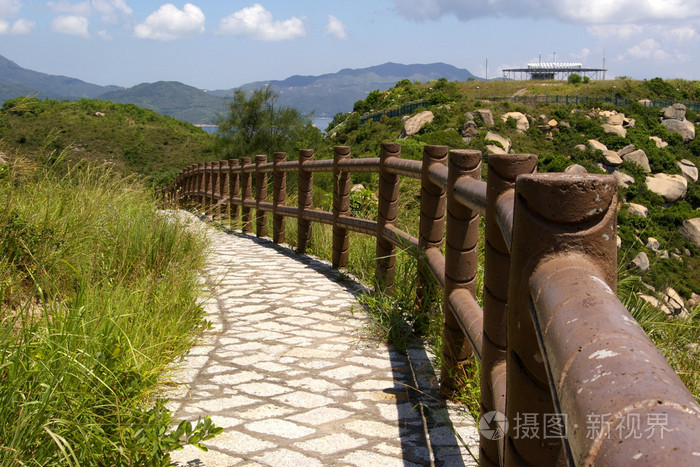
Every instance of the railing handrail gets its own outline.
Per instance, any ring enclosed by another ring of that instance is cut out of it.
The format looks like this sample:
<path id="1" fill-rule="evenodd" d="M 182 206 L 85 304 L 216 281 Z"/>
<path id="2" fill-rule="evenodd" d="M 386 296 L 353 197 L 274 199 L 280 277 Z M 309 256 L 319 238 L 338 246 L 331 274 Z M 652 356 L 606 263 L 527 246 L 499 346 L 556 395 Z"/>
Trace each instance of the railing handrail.
<path id="1" fill-rule="evenodd" d="M 535 174 L 536 155 L 489 155 L 487 182 L 481 181 L 481 152 L 449 149 L 444 146 L 425 146 L 423 161 L 402 160 L 398 143 L 383 143 L 379 158 L 351 159 L 349 146 L 336 146 L 333 159 L 313 160 L 313 150 L 301 150 L 299 161 L 286 161 L 286 153 L 275 153 L 273 163 L 264 156 L 189 166 L 159 193 L 168 201 L 194 200 L 213 216 L 227 218 L 237 226 L 240 219 L 243 232 L 252 232 L 254 209 L 257 236 L 267 235 L 266 214 L 273 214 L 273 241 L 284 243 L 284 217 L 298 218 L 297 249 L 303 253 L 309 243 L 312 221 L 333 226 L 333 268 L 347 265 L 349 230 L 377 237 L 376 286 L 392 291 L 396 247 L 408 248 L 419 260 L 417 301 L 425 301 L 423 285 L 430 275 L 443 290 L 445 324 L 441 386 L 446 393 L 455 390 L 454 370 L 473 355 L 481 361 L 481 415 L 500 411 L 511 424 L 520 422 L 522 415 L 557 415 L 564 418 L 557 427 L 564 436 L 547 439 L 522 437 L 513 425 L 501 438 L 480 436 L 480 465 L 559 464 L 656 465 L 661 461 L 681 465 L 696 465 L 700 440 L 700 406 L 615 295 L 616 275 L 615 214 L 617 184 L 612 176 L 556 174 Z M 588 437 L 586 429 L 591 415 L 609 416 L 611 422 L 647 415 L 648 419 L 636 428 L 650 430 L 663 414 L 674 436 L 624 439 L 610 438 L 612 427 Z M 350 172 L 377 172 L 379 176 L 377 220 L 360 219 L 349 215 Z M 418 238 L 397 228 L 399 176 L 421 179 L 421 218 Z M 333 212 L 322 211 L 312 208 L 313 172 L 334 174 Z M 480 216 L 485 217 L 484 309 L 475 301 Z M 298 206 L 285 206 L 287 172 L 299 173 Z M 593 320 L 592 332 L 608 324 L 602 334 L 590 336 L 570 326 L 576 320 Z M 267 176 L 272 173 L 273 201 L 267 199 Z M 650 384 L 646 390 L 632 384 Z M 537 418 L 544 432 L 545 420 Z"/>

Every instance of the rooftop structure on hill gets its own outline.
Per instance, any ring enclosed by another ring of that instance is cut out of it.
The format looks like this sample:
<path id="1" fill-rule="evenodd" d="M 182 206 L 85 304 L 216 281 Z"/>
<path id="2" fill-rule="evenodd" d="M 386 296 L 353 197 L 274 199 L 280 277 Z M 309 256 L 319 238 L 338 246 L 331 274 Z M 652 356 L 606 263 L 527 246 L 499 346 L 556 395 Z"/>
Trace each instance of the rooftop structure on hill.
<path id="1" fill-rule="evenodd" d="M 564 80 L 574 73 L 597 80 L 605 79 L 606 68 L 584 68 L 581 63 L 558 62 L 540 62 L 536 63 L 529 63 L 526 68 L 521 68 L 503 69 L 504 79 L 522 80 L 526 79 L 539 80 Z"/>

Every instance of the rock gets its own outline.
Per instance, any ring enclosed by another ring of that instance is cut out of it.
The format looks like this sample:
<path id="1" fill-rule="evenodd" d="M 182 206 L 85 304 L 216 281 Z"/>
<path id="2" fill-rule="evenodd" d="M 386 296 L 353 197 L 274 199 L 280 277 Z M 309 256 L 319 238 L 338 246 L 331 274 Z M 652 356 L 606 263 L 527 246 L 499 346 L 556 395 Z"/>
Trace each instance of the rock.
<path id="1" fill-rule="evenodd" d="M 639 149 L 629 153 L 625 154 L 622 158 L 623 160 L 628 161 L 634 163 L 638 165 L 642 168 L 645 173 L 651 173 L 651 167 L 650 169 L 648 158 L 646 154 L 643 150 Z"/>
<path id="2" fill-rule="evenodd" d="M 677 163 L 681 170 L 683 175 L 686 179 L 686 180 L 690 182 L 694 182 L 698 181 L 698 168 L 690 161 L 686 159 L 683 159 Z"/>
<path id="3" fill-rule="evenodd" d="M 636 120 L 633 118 L 624 117 L 623 127 L 626 128 L 634 128 L 636 125 Z"/>
<path id="4" fill-rule="evenodd" d="M 617 151 L 619 156 L 622 157 L 633 152 L 637 149 L 635 145 L 634 144 L 630 144 Z"/>
<path id="5" fill-rule="evenodd" d="M 660 243 L 659 243 L 658 239 L 657 239 L 653 237 L 648 237 L 646 247 L 652 250 L 653 251 L 658 251 L 660 247 Z"/>
<path id="6" fill-rule="evenodd" d="M 662 311 L 669 316 L 673 314 L 671 310 L 665 304 L 660 301 L 655 297 L 646 294 L 638 293 L 637 296 L 646 302 L 653 307 L 658 309 Z"/>
<path id="7" fill-rule="evenodd" d="M 631 266 L 636 268 L 643 272 L 648 272 L 650 265 L 648 257 L 645 252 L 641 252 L 630 262 Z"/>
<path id="8" fill-rule="evenodd" d="M 485 147 L 489 154 L 499 154 L 497 155 L 509 154 L 502 147 L 494 144 L 489 144 L 485 146 Z"/>
<path id="9" fill-rule="evenodd" d="M 608 150 L 607 146 L 600 142 L 596 140 L 589 140 L 588 143 L 591 149 L 595 151 L 600 150 L 600 151 L 604 151 Z"/>
<path id="10" fill-rule="evenodd" d="M 574 148 L 580 151 L 584 151 L 586 150 L 586 146 L 582 144 L 579 144 L 574 147 Z"/>
<path id="11" fill-rule="evenodd" d="M 631 176 L 623 172 L 617 170 L 612 173 L 617 178 L 618 187 L 627 188 L 634 183 L 635 183 L 635 179 Z"/>
<path id="12" fill-rule="evenodd" d="M 681 234 L 689 241 L 695 245 L 696 247 L 700 248 L 700 217 L 697 217 L 684 221 L 680 229 Z"/>
<path id="13" fill-rule="evenodd" d="M 684 120 L 686 116 L 686 108 L 683 104 L 677 103 L 663 109 L 662 110 L 663 114 L 663 118 L 666 119 Z"/>
<path id="14" fill-rule="evenodd" d="M 574 164 L 569 166 L 564 170 L 565 173 L 578 174 L 583 174 L 588 173 L 586 169 L 582 166 L 578 164 Z"/>
<path id="15" fill-rule="evenodd" d="M 634 215 L 635 215 L 646 218 L 648 215 L 648 208 L 645 206 L 639 204 L 633 203 L 629 203 L 628 206 L 628 210 L 629 214 Z"/>
<path id="16" fill-rule="evenodd" d="M 650 139 L 654 141 L 658 149 L 659 148 L 663 148 L 668 146 L 668 143 L 662 140 L 660 137 L 656 136 L 650 136 Z"/>
<path id="17" fill-rule="evenodd" d="M 620 125 L 603 124 L 602 127 L 603 127 L 603 131 L 608 134 L 611 134 L 622 137 L 622 138 L 626 137 L 627 130 L 622 126 Z"/>
<path id="18" fill-rule="evenodd" d="M 105 115 L 105 113 L 98 111 L 96 111 L 94 115 L 100 117 L 104 117 Z"/>
<path id="19" fill-rule="evenodd" d="M 495 142 L 502 147 L 503 153 L 506 154 L 510 151 L 511 147 L 511 140 L 503 137 L 495 133 L 489 131 L 486 135 L 485 141 L 490 142 Z"/>
<path id="20" fill-rule="evenodd" d="M 616 245 L 617 249 L 620 249 L 622 245 L 622 240 L 620 236 L 618 235 L 616 235 Z"/>
<path id="21" fill-rule="evenodd" d="M 462 137 L 467 138 L 472 138 L 478 135 L 479 133 L 476 122 L 469 120 L 464 125 L 461 131 Z"/>
<path id="22" fill-rule="evenodd" d="M 682 120 L 668 119 L 661 122 L 666 127 L 668 131 L 679 134 L 683 137 L 684 142 L 692 141 L 695 137 L 695 125 L 691 122 L 687 120 Z"/>
<path id="23" fill-rule="evenodd" d="M 646 183 L 649 190 L 663 197 L 667 203 L 672 203 L 684 197 L 687 191 L 687 181 L 682 175 L 669 175 L 664 173 L 660 173 L 652 176 L 646 177 Z"/>
<path id="24" fill-rule="evenodd" d="M 663 302 L 669 307 L 674 315 L 679 316 L 683 315 L 683 314 L 687 315 L 687 310 L 685 309 L 683 300 L 677 292 L 673 288 L 669 287 L 664 291 Z"/>
<path id="25" fill-rule="evenodd" d="M 550 119 L 547 123 L 551 128 L 554 128 L 558 126 L 559 125 L 558 121 L 554 119 Z"/>
<path id="26" fill-rule="evenodd" d="M 603 155 L 605 164 L 615 167 L 622 165 L 623 161 L 616 151 L 608 150 L 604 150 Z"/>
<path id="27" fill-rule="evenodd" d="M 614 111 L 600 111 L 599 114 L 608 124 L 616 126 L 620 126 L 623 124 L 625 116 L 624 114 L 613 110 Z"/>
<path id="28" fill-rule="evenodd" d="M 487 127 L 493 127 L 495 123 L 491 110 L 487 109 L 478 109 L 474 111 L 477 117 L 480 118 Z"/>
<path id="29" fill-rule="evenodd" d="M 700 303 L 700 295 L 695 293 L 692 293 L 690 298 L 687 303 L 688 307 L 693 308 L 697 307 Z"/>
<path id="30" fill-rule="evenodd" d="M 422 127 L 427 124 L 433 121 L 435 115 L 430 111 L 423 111 L 407 119 L 404 123 L 404 128 L 403 133 L 400 138 L 401 139 L 412 136 L 419 132 Z"/>
<path id="31" fill-rule="evenodd" d="M 509 112 L 502 115 L 501 118 L 505 123 L 509 118 L 513 118 L 516 122 L 516 128 L 520 133 L 527 131 L 529 128 L 529 122 L 526 116 L 520 112 Z"/>

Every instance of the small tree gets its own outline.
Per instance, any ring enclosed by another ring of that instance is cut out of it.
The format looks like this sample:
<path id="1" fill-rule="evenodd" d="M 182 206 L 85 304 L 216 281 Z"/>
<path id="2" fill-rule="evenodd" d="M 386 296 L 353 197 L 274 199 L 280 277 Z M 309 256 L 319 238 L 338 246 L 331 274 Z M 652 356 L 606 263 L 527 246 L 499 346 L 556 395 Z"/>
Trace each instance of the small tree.
<path id="1" fill-rule="evenodd" d="M 574 73 L 573 73 L 568 76 L 568 83 L 570 84 L 574 84 L 574 85 L 578 84 L 582 82 L 582 78 L 581 75 Z"/>
<path id="2" fill-rule="evenodd" d="M 279 95 L 271 90 L 269 86 L 249 93 L 239 89 L 235 91 L 233 99 L 229 104 L 229 114 L 220 119 L 218 135 L 222 153 L 226 157 L 252 156 L 256 154 L 271 154 L 277 151 L 284 151 L 293 154 L 296 149 L 315 146 L 321 139 L 321 132 L 311 125 L 309 116 L 302 116 L 297 109 L 275 105 Z"/>

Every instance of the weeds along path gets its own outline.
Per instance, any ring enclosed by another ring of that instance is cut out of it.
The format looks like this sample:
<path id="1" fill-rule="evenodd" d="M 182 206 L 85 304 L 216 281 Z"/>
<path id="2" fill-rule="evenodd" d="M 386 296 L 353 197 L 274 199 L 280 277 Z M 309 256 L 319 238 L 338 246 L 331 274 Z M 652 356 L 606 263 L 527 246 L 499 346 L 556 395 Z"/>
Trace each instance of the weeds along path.
<path id="1" fill-rule="evenodd" d="M 175 380 L 181 383 L 169 399 L 176 418 L 192 420 L 208 415 L 225 431 L 207 443 L 208 453 L 191 446 L 171 454 L 176 465 L 218 466 L 254 463 L 273 466 L 374 465 L 477 465 L 469 452 L 478 453 L 478 435 L 472 417 L 441 399 L 429 356 L 423 348 L 411 349 L 407 358 L 383 344 L 363 338 L 366 316 L 355 297 L 361 288 L 323 262 L 260 239 L 238 233 L 227 233 L 208 227 L 204 230 L 211 238 L 212 250 L 204 276 L 212 296 L 205 302 L 206 316 L 213 326 L 176 371 Z"/>

